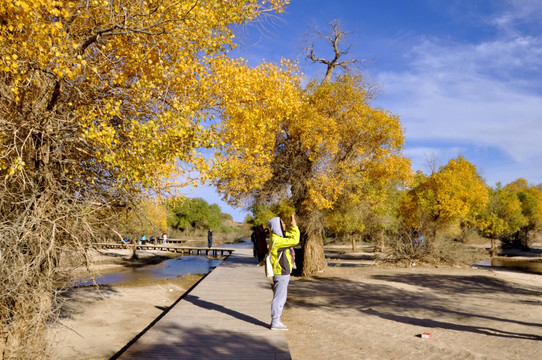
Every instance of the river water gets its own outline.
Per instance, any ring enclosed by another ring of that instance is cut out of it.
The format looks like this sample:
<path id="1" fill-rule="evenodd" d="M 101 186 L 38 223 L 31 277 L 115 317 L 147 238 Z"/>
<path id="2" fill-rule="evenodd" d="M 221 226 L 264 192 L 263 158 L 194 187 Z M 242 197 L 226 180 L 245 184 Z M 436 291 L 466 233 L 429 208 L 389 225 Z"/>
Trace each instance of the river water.
<path id="1" fill-rule="evenodd" d="M 183 256 L 165 260 L 157 264 L 140 267 L 96 277 L 94 280 L 97 285 L 114 285 L 138 282 L 143 282 L 156 281 L 161 279 L 176 278 L 184 275 L 193 274 L 207 274 L 223 261 L 219 259 L 209 258 L 205 256 Z M 91 277 L 75 280 L 73 286 L 85 286 L 94 285 Z"/>
<path id="2" fill-rule="evenodd" d="M 165 279 L 175 279 L 182 276 L 190 274 L 207 274 L 222 263 L 222 259 L 208 257 L 201 255 L 189 255 L 165 260 L 157 264 L 133 268 L 123 271 L 104 275 L 95 278 L 93 283 L 92 278 L 86 278 L 78 279 L 72 282 L 72 286 L 89 286 L 95 283 L 99 285 L 113 285 L 142 282 L 149 282 Z M 234 244 L 227 244 L 216 247 L 239 248 L 243 248 L 252 247 L 253 245 L 249 240 Z"/>
<path id="3" fill-rule="evenodd" d="M 530 260 L 516 259 L 496 258 L 486 261 L 482 261 L 477 263 L 476 265 L 483 267 L 502 268 L 515 270 L 532 273 L 542 274 L 542 259 L 528 259 Z"/>

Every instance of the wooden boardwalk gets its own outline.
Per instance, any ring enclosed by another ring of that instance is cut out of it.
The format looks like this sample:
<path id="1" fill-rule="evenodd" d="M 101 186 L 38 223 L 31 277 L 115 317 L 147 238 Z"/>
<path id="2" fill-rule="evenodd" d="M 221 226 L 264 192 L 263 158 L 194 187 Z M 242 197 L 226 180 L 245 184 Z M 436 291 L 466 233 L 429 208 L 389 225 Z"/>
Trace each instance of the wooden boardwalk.
<path id="1" fill-rule="evenodd" d="M 135 245 L 137 250 L 158 250 L 179 253 L 183 255 L 197 255 L 220 256 L 229 255 L 236 249 L 223 247 L 211 247 L 213 248 L 190 246 L 182 246 L 171 244 L 146 244 L 144 245 Z M 132 249 L 134 245 L 129 245 L 121 243 L 96 243 L 95 246 L 104 249 Z"/>
<path id="2" fill-rule="evenodd" d="M 238 249 L 168 310 L 164 315 L 111 359 L 227 359 L 236 360 L 291 359 L 284 332 L 269 330 L 272 290 L 269 280 L 265 277 L 263 267 L 257 267 L 251 247 Z"/>

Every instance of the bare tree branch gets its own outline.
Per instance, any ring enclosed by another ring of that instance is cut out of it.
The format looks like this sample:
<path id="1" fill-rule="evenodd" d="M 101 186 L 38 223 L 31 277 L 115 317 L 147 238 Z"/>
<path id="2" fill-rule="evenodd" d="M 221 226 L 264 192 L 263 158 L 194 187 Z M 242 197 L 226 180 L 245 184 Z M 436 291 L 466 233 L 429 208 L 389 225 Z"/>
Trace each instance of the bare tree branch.
<path id="1" fill-rule="evenodd" d="M 334 20 L 329 23 L 331 30 L 331 34 L 327 35 L 318 30 L 316 26 L 313 27 L 313 32 L 311 36 L 323 39 L 329 43 L 333 51 L 333 59 L 329 60 L 325 58 L 316 56 L 314 43 L 306 47 L 307 58 L 313 62 L 323 63 L 327 66 L 326 73 L 322 83 L 325 83 L 331 81 L 334 69 L 339 67 L 348 72 L 352 64 L 354 65 L 364 60 L 356 59 L 343 59 L 349 53 L 351 46 L 342 51 L 340 48 L 342 43 L 347 35 L 347 32 L 342 30 L 340 26 L 340 22 L 338 20 Z"/>

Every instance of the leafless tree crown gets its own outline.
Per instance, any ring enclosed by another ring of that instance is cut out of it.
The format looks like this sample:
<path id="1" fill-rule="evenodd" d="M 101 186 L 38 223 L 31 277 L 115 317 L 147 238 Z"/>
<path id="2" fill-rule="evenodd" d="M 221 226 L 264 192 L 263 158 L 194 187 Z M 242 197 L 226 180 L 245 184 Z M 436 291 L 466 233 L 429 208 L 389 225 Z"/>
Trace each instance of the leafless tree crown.
<path id="1" fill-rule="evenodd" d="M 326 73 L 322 83 L 325 83 L 331 81 L 334 69 L 339 67 L 347 71 L 353 66 L 364 60 L 356 59 L 344 59 L 349 53 L 351 46 L 349 46 L 345 49 L 341 50 L 344 41 L 348 34 L 347 32 L 341 29 L 340 23 L 337 19 L 329 22 L 332 31 L 328 34 L 324 33 L 317 28 L 315 24 L 313 27 L 313 31 L 309 36 L 322 39 L 329 43 L 333 51 L 333 58 L 330 60 L 316 55 L 314 43 L 312 43 L 306 47 L 306 55 L 309 60 L 316 63 L 322 63 L 327 66 Z"/>

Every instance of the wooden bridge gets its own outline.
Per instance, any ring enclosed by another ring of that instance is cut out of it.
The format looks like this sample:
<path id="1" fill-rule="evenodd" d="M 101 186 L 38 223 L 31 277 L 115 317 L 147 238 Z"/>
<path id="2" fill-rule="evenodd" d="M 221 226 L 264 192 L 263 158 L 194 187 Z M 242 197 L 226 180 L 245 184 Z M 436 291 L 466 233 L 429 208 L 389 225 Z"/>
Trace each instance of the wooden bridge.
<path id="1" fill-rule="evenodd" d="M 135 245 L 137 250 L 158 250 L 179 253 L 182 255 L 197 255 L 220 256 L 231 255 L 235 249 L 231 248 L 215 247 L 208 248 L 206 247 L 183 246 L 172 244 L 147 244 L 143 245 Z M 125 243 L 96 243 L 95 246 L 104 249 L 128 249 L 132 250 L 134 245 Z"/>

